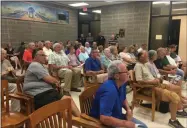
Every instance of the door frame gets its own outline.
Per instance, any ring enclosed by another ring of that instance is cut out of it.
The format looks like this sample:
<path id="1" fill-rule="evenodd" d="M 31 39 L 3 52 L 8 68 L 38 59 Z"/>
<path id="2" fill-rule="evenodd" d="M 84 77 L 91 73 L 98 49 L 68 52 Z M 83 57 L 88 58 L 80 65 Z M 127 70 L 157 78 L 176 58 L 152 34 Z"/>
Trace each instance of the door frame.
<path id="1" fill-rule="evenodd" d="M 150 45 L 152 28 L 151 29 L 152 24 L 152 20 L 155 18 L 164 17 L 169 17 L 169 22 L 168 20 L 169 24 L 168 23 L 169 27 L 168 25 L 168 30 L 167 45 L 168 45 L 172 43 L 170 39 L 171 37 L 171 32 L 172 18 L 174 16 L 186 16 L 187 14 L 172 14 L 172 5 L 173 1 L 170 1 L 169 10 L 169 15 L 166 15 L 152 16 L 153 5 L 152 7 L 153 3 L 153 0 L 151 3 L 150 10 L 150 22 L 149 26 L 150 24 L 149 31 L 149 37 L 148 41 L 149 39 L 148 46 L 148 50 L 150 50 Z"/>

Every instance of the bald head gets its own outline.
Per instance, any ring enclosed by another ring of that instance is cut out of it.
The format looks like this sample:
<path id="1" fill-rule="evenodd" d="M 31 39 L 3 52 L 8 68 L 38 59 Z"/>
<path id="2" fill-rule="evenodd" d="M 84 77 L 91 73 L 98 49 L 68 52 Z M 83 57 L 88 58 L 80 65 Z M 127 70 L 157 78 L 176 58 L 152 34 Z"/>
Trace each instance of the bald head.
<path id="1" fill-rule="evenodd" d="M 142 51 L 138 53 L 138 58 L 139 62 L 144 63 L 148 62 L 148 55 L 147 51 L 143 50 Z"/>

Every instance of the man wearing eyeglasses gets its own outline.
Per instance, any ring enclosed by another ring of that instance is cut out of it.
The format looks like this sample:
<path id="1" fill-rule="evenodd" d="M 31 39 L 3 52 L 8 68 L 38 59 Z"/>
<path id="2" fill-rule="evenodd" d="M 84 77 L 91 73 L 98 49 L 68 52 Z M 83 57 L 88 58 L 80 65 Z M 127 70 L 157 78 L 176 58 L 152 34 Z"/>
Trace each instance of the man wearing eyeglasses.
<path id="1" fill-rule="evenodd" d="M 103 72 L 105 71 L 103 70 L 104 68 L 99 59 L 98 60 L 99 54 L 99 53 L 97 49 L 92 49 L 91 52 L 90 56 L 87 60 L 86 58 L 85 65 L 85 72 L 89 77 L 90 75 L 89 80 L 89 82 L 92 83 L 96 82 L 96 79 L 98 83 L 103 83 L 103 82 L 107 76 L 107 74 Z M 96 78 L 97 76 L 97 80 Z"/>
<path id="2" fill-rule="evenodd" d="M 117 127 L 134 128 L 137 124 L 143 128 L 148 128 L 145 124 L 138 120 L 134 118 L 131 110 L 128 104 L 126 97 L 126 84 L 128 80 L 128 71 L 122 61 L 118 60 L 112 61 L 108 68 L 108 80 L 103 83 L 97 91 L 95 97 L 92 108 L 90 114 L 92 117 L 100 119 L 101 122 L 105 125 L 113 127 Z M 126 115 L 122 114 L 122 109 L 123 107 L 126 111 Z"/>
<path id="3" fill-rule="evenodd" d="M 71 101 L 72 112 L 74 116 L 80 116 L 80 112 L 74 102 L 72 98 L 63 94 L 60 95 L 56 88 L 59 88 L 60 84 L 60 82 L 55 78 L 50 75 L 48 71 L 48 70 L 42 65 L 46 63 L 46 57 L 45 53 L 41 50 L 38 50 L 34 56 L 34 60 L 33 61 L 29 66 L 25 75 L 23 89 L 24 93 L 28 94 L 34 97 L 34 101 L 35 109 L 38 109 L 43 106 L 48 104 L 59 100 L 68 98 L 72 100 Z"/>

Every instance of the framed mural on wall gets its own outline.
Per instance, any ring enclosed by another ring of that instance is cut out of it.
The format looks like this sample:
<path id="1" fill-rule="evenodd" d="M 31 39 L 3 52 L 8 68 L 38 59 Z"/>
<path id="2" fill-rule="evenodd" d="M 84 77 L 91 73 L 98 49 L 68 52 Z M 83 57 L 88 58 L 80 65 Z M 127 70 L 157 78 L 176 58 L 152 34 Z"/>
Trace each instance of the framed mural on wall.
<path id="1" fill-rule="evenodd" d="M 26 20 L 42 22 L 58 23 L 67 24 L 69 23 L 69 12 L 65 10 L 61 9 L 52 8 L 40 5 L 41 4 L 31 3 L 33 2 L 9 1 L 3 1 L 1 5 L 2 9 L 1 14 L 2 18 L 9 18 L 13 19 Z"/>

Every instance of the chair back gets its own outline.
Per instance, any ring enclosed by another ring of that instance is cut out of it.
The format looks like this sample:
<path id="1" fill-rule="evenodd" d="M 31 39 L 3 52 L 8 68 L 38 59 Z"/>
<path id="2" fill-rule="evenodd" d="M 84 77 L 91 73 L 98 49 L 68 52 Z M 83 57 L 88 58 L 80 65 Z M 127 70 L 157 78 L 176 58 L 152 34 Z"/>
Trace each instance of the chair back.
<path id="1" fill-rule="evenodd" d="M 19 93 L 23 93 L 23 86 L 24 80 L 24 76 L 19 76 L 21 77 L 18 77 L 16 82 L 17 86 L 17 89 Z"/>
<path id="2" fill-rule="evenodd" d="M 6 80 L 1 80 L 1 102 L 2 112 L 10 113 L 9 112 L 9 100 L 8 85 L 8 81 Z"/>
<path id="3" fill-rule="evenodd" d="M 89 115 L 90 111 L 91 110 L 93 101 L 95 97 L 96 92 L 100 86 L 101 85 L 95 85 L 93 86 L 92 86 L 88 88 L 81 93 L 79 97 L 80 105 L 81 113 L 85 113 L 85 114 Z"/>
<path id="4" fill-rule="evenodd" d="M 133 83 L 136 82 L 135 73 L 135 71 L 133 70 L 129 70 L 129 77 L 130 77 L 129 81 Z"/>
<path id="5" fill-rule="evenodd" d="M 57 128 L 66 128 L 66 124 L 64 121 L 62 122 L 62 121 L 63 118 L 66 118 L 67 123 L 68 127 L 67 128 L 72 128 L 72 119 L 71 100 L 69 99 L 63 99 L 49 104 L 44 106 L 41 108 L 37 110 L 30 115 L 29 114 L 30 124 L 31 128 Z M 63 125 L 63 127 L 62 127 L 62 123 L 64 124 Z"/>
<path id="6" fill-rule="evenodd" d="M 27 115 L 31 113 L 35 110 L 34 105 L 34 97 L 30 95 L 24 93 L 23 91 L 24 77 L 26 76 L 19 76 L 17 79 L 16 83 L 17 85 L 17 94 L 20 95 L 25 95 L 23 96 L 27 97 L 31 99 L 31 104 L 28 109 L 26 106 L 25 108 L 26 105 L 24 101 L 20 101 L 21 107 L 21 112 L 28 114 Z M 25 109 L 27 108 L 28 110 Z"/>
<path id="7" fill-rule="evenodd" d="M 22 75 L 24 70 L 25 71 L 25 73 L 28 68 L 30 64 L 30 63 L 24 61 L 22 66 L 21 73 Z"/>

